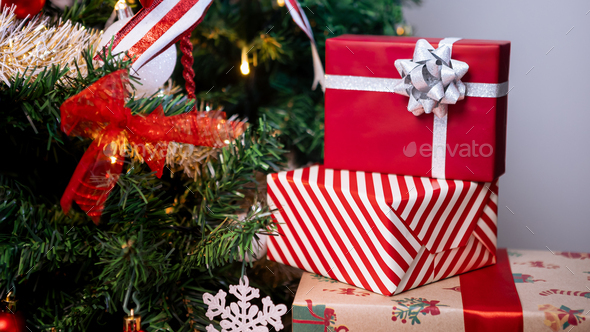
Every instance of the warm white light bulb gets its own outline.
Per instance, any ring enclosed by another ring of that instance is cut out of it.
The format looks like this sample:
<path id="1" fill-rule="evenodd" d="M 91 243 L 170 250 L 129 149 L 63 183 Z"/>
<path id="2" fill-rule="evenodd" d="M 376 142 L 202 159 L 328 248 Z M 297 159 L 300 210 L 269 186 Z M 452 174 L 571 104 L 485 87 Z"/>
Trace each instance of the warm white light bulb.
<path id="1" fill-rule="evenodd" d="M 111 163 L 114 164 L 117 162 L 117 158 L 113 156 L 111 156 L 110 159 L 111 159 Z"/>
<path id="2" fill-rule="evenodd" d="M 248 75 L 250 72 L 249 65 L 247 61 L 241 63 L 240 69 L 243 75 Z"/>
<path id="3" fill-rule="evenodd" d="M 242 62 L 240 68 L 241 71 L 243 75 L 248 75 L 250 72 L 249 64 L 248 62 L 248 58 L 247 54 L 248 52 L 246 47 L 243 47 L 242 50 Z"/>
<path id="4" fill-rule="evenodd" d="M 124 10 L 127 6 L 126 1 L 124 0 L 120 0 L 116 3 L 115 8 L 115 10 Z"/>
<path id="5" fill-rule="evenodd" d="M 277 2 L 278 6 L 282 7 L 285 6 L 285 0 L 277 0 Z"/>

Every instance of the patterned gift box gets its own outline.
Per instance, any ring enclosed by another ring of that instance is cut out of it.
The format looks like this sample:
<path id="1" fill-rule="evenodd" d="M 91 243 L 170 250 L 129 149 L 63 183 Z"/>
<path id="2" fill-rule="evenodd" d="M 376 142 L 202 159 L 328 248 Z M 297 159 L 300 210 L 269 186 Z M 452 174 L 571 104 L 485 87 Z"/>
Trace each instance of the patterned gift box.
<path id="1" fill-rule="evenodd" d="M 590 331 L 590 253 L 577 253 L 499 249 L 498 254 L 498 264 L 450 278 L 391 297 L 383 296 L 312 273 L 304 273 L 297 291 L 293 306 L 293 332 L 338 331 L 391 331 L 400 329 L 413 331 Z"/>
<path id="2" fill-rule="evenodd" d="M 386 295 L 397 293 L 428 283 L 495 263 L 497 208 L 497 184 L 469 182 L 327 169 L 320 165 L 307 168 L 268 175 L 268 201 L 278 225 L 279 236 L 270 237 L 268 247 L 269 259 Z"/>

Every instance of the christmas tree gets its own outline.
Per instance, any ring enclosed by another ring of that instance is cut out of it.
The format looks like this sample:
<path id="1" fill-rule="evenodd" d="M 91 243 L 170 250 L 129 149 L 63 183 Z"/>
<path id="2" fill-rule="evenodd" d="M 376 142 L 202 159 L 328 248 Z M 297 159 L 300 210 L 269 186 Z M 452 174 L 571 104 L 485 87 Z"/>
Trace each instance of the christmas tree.
<path id="1" fill-rule="evenodd" d="M 133 61 L 98 46 L 102 30 L 115 19 L 115 6 L 126 5 L 135 13 L 143 7 L 140 3 L 95 0 L 49 1 L 16 2 L 16 10 L 4 2 L 1 17 L 0 121 L 3 149 L 0 178 L 0 297 L 18 300 L 16 307 L 25 317 L 29 331 L 118 331 L 131 309 L 142 316 L 141 329 L 147 331 L 205 331 L 210 322 L 202 295 L 237 285 L 242 275 L 248 275 L 250 284 L 273 298 L 274 303 L 290 304 L 293 272 L 264 259 L 264 237 L 273 233 L 274 225 L 265 201 L 265 175 L 292 166 L 323 161 L 323 89 L 311 90 L 314 74 L 309 37 L 293 20 L 282 0 L 215 0 L 191 36 L 194 77 L 181 64 L 191 61 L 179 52 L 171 82 L 154 93 L 129 98 L 125 105 L 134 117 L 147 118 L 161 109 L 166 118 L 198 112 L 198 119 L 214 137 L 225 137 L 222 144 L 199 145 L 167 141 L 163 176 L 156 177 L 147 156 L 132 151 L 127 155 L 110 155 L 121 170 L 120 174 L 106 173 L 116 179 L 102 197 L 104 204 L 87 208 L 78 200 L 66 214 L 59 201 L 84 154 L 94 142 L 89 136 L 64 133 L 61 105 L 113 73 L 128 72 Z M 309 19 L 319 54 L 323 60 L 325 39 L 346 33 L 404 35 L 400 1 L 382 0 L 367 1 L 304 0 L 299 3 Z M 220 123 L 234 125 L 223 134 Z"/>

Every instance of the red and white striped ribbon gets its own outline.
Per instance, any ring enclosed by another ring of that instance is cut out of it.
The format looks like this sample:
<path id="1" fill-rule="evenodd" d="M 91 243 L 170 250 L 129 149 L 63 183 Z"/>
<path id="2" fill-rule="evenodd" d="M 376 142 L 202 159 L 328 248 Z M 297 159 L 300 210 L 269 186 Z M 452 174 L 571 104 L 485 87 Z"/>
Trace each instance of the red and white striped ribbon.
<path id="1" fill-rule="evenodd" d="M 155 0 L 150 7 L 141 9 L 115 36 L 112 46 L 113 54 L 128 51 L 131 58 L 135 57 L 132 67 L 135 71 L 179 40 L 186 31 L 190 31 L 200 23 L 213 0 Z"/>
<path id="2" fill-rule="evenodd" d="M 305 13 L 301 7 L 297 0 L 287 0 L 285 3 L 294 21 L 306 34 L 309 37 L 311 45 L 313 62 L 314 70 L 314 80 L 312 85 L 312 89 L 315 90 L 319 82 L 320 86 L 325 93 L 325 75 L 323 67 L 317 48 L 310 23 Z"/>
<path id="3" fill-rule="evenodd" d="M 382 294 L 389 295 L 490 264 L 495 263 L 497 203 L 497 184 L 481 183 L 326 169 L 320 165 L 307 168 L 268 175 L 268 201 L 278 225 L 279 236 L 270 237 L 268 248 L 269 259 L 319 274 Z"/>

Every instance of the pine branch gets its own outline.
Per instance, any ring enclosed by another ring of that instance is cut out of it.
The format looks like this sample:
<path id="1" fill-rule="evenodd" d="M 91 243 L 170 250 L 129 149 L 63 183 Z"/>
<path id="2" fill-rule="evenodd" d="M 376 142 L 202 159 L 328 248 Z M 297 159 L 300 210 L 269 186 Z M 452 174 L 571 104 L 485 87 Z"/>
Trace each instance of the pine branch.
<path id="1" fill-rule="evenodd" d="M 282 142 L 286 145 L 289 150 L 299 151 L 302 154 L 299 157 L 298 164 L 304 164 L 310 161 L 318 162 L 323 160 L 324 120 L 324 111 L 322 105 L 315 105 L 312 99 L 305 95 L 292 97 L 284 108 L 275 107 L 262 109 L 261 113 L 265 115 L 269 120 L 269 125 L 279 133 Z"/>
<path id="2" fill-rule="evenodd" d="M 97 27 L 101 29 L 103 28 L 105 23 L 111 15 L 118 0 L 83 0 L 81 1 L 75 1 L 71 7 L 66 7 L 62 13 L 59 13 L 59 9 L 54 8 L 54 12 L 60 16 L 64 20 L 70 20 L 74 22 L 79 22 L 90 27 Z M 136 7 L 135 3 L 133 7 Z"/>

